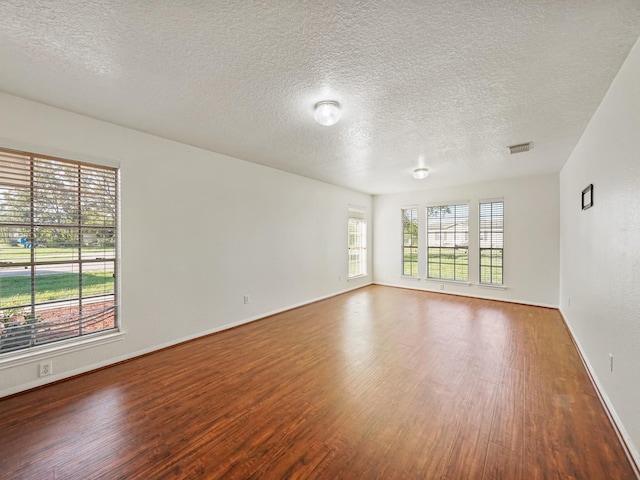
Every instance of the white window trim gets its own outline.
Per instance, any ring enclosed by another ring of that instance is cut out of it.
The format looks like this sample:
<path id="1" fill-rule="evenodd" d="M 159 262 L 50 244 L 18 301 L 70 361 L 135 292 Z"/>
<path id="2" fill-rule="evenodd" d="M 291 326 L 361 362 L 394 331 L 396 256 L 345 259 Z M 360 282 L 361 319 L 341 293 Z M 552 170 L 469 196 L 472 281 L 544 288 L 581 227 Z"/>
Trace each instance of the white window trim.
<path id="1" fill-rule="evenodd" d="M 503 197 L 496 197 L 492 198 L 478 199 L 478 205 L 484 203 L 503 202 L 505 202 L 505 198 Z"/>
<path id="2" fill-rule="evenodd" d="M 401 206 L 400 213 L 401 211 L 401 266 L 403 273 L 404 271 L 404 225 L 402 217 L 402 214 L 405 210 L 414 209 L 416 210 L 418 231 L 418 244 L 414 247 L 417 249 L 418 259 L 418 273 L 415 275 L 406 275 L 402 273 L 400 278 L 419 279 L 420 273 L 420 209 L 419 205 L 415 204 L 416 205 L 409 205 Z"/>
<path id="3" fill-rule="evenodd" d="M 472 286 L 473 284 L 472 282 L 459 280 L 441 279 L 426 277 L 425 276 L 424 280 L 429 282 L 436 283 L 443 283 L 456 285 L 467 286 Z"/>
<path id="4" fill-rule="evenodd" d="M 116 234 L 114 268 L 116 281 L 114 290 L 115 318 L 115 328 L 81 335 L 12 351 L 0 353 L 0 370 L 33 362 L 41 359 L 53 357 L 120 340 L 125 335 L 121 325 L 119 300 L 121 291 L 120 274 L 121 233 L 120 188 L 120 166 L 111 166 L 95 163 L 86 163 L 82 161 L 56 157 L 30 152 L 1 148 L 0 150 L 11 155 L 25 156 L 49 161 L 60 162 L 70 165 L 83 165 L 89 167 L 113 170 L 115 174 L 115 192 L 116 224 L 115 228 Z"/>
<path id="5" fill-rule="evenodd" d="M 480 237 L 481 233 L 480 222 L 480 206 L 487 203 L 502 202 L 503 204 L 503 223 L 505 218 L 504 210 L 504 206 L 506 203 L 504 197 L 494 197 L 496 198 L 479 199 L 477 204 L 478 208 L 478 233 L 477 237 L 478 241 L 478 247 L 477 252 L 479 257 L 478 266 L 478 275 L 480 276 L 481 271 L 480 258 L 480 244 L 481 242 Z M 482 288 L 492 289 L 497 290 L 506 290 L 508 287 L 504 283 L 500 284 L 490 283 L 485 283 L 478 281 L 477 285 Z M 502 248 L 503 252 L 503 256 L 502 260 L 503 262 L 502 269 L 503 281 L 504 279 L 504 223 L 503 226 L 503 244 Z"/>
<path id="6" fill-rule="evenodd" d="M 426 216 L 425 221 L 426 263 L 427 274 L 425 280 L 441 283 L 447 283 L 471 285 L 474 284 L 468 280 L 458 280 L 434 278 L 428 276 L 429 268 L 429 257 L 428 253 L 429 249 L 429 239 L 428 216 L 426 213 L 429 208 L 446 206 L 467 205 L 467 222 L 468 229 L 467 234 L 470 240 L 471 225 L 470 221 L 471 217 L 471 204 L 469 200 L 454 203 L 448 203 L 438 202 L 425 205 L 424 210 Z M 467 269 L 469 268 L 469 258 L 471 254 L 470 245 L 468 245 L 467 250 L 468 254 Z M 469 271 L 468 269 L 467 274 L 469 279 Z"/>
<path id="7" fill-rule="evenodd" d="M 506 290 L 509 288 L 505 285 L 499 284 L 478 283 L 477 283 L 477 286 L 480 288 L 498 290 Z"/>
<path id="8" fill-rule="evenodd" d="M 347 277 L 347 281 L 351 281 L 363 278 L 368 276 L 368 274 L 357 274 L 359 275 L 350 276 L 352 277 Z"/>
<path id="9" fill-rule="evenodd" d="M 0 359 L 0 370 L 9 368 L 82 350 L 122 340 L 126 332 L 122 331 L 113 331 L 99 332 L 72 338 L 34 347 L 5 354 Z"/>
<path id="10" fill-rule="evenodd" d="M 427 208 L 432 207 L 436 207 L 447 206 L 456 205 L 467 204 L 470 208 L 471 202 L 472 201 L 467 199 L 465 200 L 448 201 L 425 203 L 424 208 L 425 212 Z"/>
<path id="11" fill-rule="evenodd" d="M 347 226 L 351 219 L 360 221 L 364 227 L 361 233 L 364 245 L 360 247 L 362 257 L 361 264 L 364 264 L 364 273 L 359 273 L 355 275 L 349 275 L 349 259 L 347 263 L 347 281 L 353 280 L 367 276 L 369 272 L 368 251 L 367 243 L 368 237 L 368 224 L 366 207 L 350 204 L 349 203 L 348 208 Z M 349 246 L 347 245 L 347 251 L 349 251 Z M 349 232 L 347 228 L 347 236 Z M 347 243 L 348 245 L 349 239 L 348 238 Z"/>

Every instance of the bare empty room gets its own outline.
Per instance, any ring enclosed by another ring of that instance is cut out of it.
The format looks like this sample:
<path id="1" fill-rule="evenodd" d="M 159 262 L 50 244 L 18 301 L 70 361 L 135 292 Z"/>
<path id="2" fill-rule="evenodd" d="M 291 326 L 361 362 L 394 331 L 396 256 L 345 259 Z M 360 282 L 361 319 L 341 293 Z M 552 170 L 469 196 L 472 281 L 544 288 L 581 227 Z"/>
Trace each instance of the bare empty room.
<path id="1" fill-rule="evenodd" d="M 0 8 L 0 478 L 15 479 L 283 479 L 640 479 L 640 296 L 635 282 L 640 280 L 640 136 L 640 4 L 634 0 L 532 3 L 523 1 L 371 2 L 156 2 L 8 0 Z"/>

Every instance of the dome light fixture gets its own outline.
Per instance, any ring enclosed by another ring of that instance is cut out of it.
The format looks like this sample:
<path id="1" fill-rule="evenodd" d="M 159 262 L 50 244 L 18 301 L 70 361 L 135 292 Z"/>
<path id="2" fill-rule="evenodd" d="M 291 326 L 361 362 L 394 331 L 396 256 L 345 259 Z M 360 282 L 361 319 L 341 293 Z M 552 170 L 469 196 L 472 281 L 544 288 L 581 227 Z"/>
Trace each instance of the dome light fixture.
<path id="1" fill-rule="evenodd" d="M 321 125 L 326 126 L 330 126 L 336 124 L 339 120 L 341 116 L 340 104 L 336 101 L 328 100 L 319 102 L 315 105 L 314 116 L 315 120 Z"/>
<path id="2" fill-rule="evenodd" d="M 418 168 L 413 171 L 413 178 L 418 179 L 422 179 L 426 178 L 429 174 L 429 172 L 427 168 Z"/>

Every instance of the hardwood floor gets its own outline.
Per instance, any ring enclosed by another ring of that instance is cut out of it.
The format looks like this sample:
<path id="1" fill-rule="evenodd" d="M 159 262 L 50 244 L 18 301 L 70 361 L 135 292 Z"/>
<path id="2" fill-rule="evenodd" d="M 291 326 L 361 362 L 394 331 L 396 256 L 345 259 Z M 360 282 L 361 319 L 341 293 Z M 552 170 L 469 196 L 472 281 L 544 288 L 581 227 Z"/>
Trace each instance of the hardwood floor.
<path id="1" fill-rule="evenodd" d="M 634 475 L 556 310 L 377 286 L 365 288 L 146 356 L 123 364 L 0 401 L 0 479 L 171 479 L 176 478 L 273 479 L 296 478 L 343 479 L 634 479 Z"/>

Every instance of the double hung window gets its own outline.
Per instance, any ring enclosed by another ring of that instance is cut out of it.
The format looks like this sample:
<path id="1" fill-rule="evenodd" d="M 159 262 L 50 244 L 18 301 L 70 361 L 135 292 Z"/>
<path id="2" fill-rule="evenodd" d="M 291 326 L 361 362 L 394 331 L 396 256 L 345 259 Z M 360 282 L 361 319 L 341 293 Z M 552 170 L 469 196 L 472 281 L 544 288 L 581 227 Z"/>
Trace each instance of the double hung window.
<path id="1" fill-rule="evenodd" d="M 367 275 L 367 253 L 366 248 L 367 240 L 366 235 L 367 231 L 366 210 L 354 207 L 350 207 L 348 215 L 348 277 L 350 278 Z"/>
<path id="2" fill-rule="evenodd" d="M 468 281 L 469 231 L 469 204 L 459 204 L 457 205 L 444 205 L 427 207 L 427 246 L 428 278 L 444 280 Z"/>
<path id="3" fill-rule="evenodd" d="M 481 202 L 479 209 L 479 219 L 480 225 L 479 229 L 480 257 L 480 283 L 484 284 L 503 285 L 503 259 L 504 237 L 504 203 L 501 199 L 496 201 Z"/>
<path id="4" fill-rule="evenodd" d="M 418 207 L 402 208 L 403 235 L 402 258 L 402 271 L 403 276 L 418 277 Z"/>
<path id="5" fill-rule="evenodd" d="M 105 331 L 117 329 L 116 304 L 116 278 L 118 173 L 116 169 L 21 152 L 0 150 L 0 354 Z"/>

